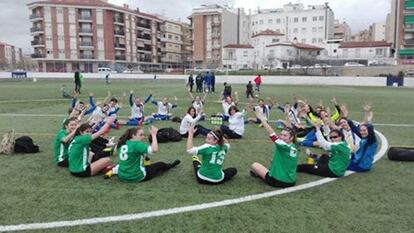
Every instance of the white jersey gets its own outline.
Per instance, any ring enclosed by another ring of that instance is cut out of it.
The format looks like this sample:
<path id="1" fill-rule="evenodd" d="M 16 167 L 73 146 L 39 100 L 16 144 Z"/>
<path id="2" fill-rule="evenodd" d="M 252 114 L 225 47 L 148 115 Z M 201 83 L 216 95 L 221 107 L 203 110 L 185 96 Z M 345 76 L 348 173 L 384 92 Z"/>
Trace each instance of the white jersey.
<path id="1" fill-rule="evenodd" d="M 196 102 L 198 101 L 193 101 L 192 103 L 192 107 L 194 107 L 196 111 L 196 114 L 199 114 L 199 112 L 203 111 L 203 103 L 202 101 Z"/>
<path id="2" fill-rule="evenodd" d="M 144 109 L 144 105 L 138 105 L 138 106 L 134 103 L 131 107 L 131 114 L 130 118 L 141 118 L 143 117 Z"/>
<path id="3" fill-rule="evenodd" d="M 195 124 L 201 117 L 201 115 L 197 115 L 196 119 L 195 117 L 194 119 L 188 112 L 182 120 L 180 126 L 180 134 L 186 134 L 188 131 L 191 125 L 191 124 Z"/>
<path id="4" fill-rule="evenodd" d="M 119 107 L 120 106 L 116 105 L 114 106 L 109 108 L 108 113 L 108 114 L 112 112 L 116 112 Z M 117 114 L 115 113 L 110 115 L 112 116 L 110 117 L 113 117 L 117 118 Z"/>
<path id="5" fill-rule="evenodd" d="M 168 102 L 165 106 L 162 101 L 159 101 L 157 102 L 158 110 L 157 114 L 162 115 L 168 115 L 168 114 L 170 110 L 173 106 L 173 104 L 169 103 Z"/>
<path id="6" fill-rule="evenodd" d="M 255 107 L 255 111 L 260 111 L 264 115 L 266 120 L 268 120 L 270 117 L 270 113 L 271 107 L 269 105 L 265 104 L 263 107 L 259 106 L 257 106 Z"/>
<path id="7" fill-rule="evenodd" d="M 96 106 L 95 110 L 92 113 L 90 119 L 89 117 L 89 122 L 93 124 L 98 123 L 105 119 L 106 115 L 102 110 L 103 109 L 99 106 Z"/>
<path id="8" fill-rule="evenodd" d="M 351 131 L 353 130 L 347 131 L 348 130 L 343 130 L 343 132 L 345 140 L 348 144 L 348 145 L 352 151 L 353 150 L 355 149 L 356 152 L 359 148 L 361 139 L 360 138 L 360 137 L 353 132 Z"/>
<path id="9" fill-rule="evenodd" d="M 222 102 L 223 111 L 223 115 L 228 116 L 229 116 L 229 109 L 231 106 L 235 106 L 235 103 L 234 102 L 228 103 L 224 100 Z"/>
<path id="10" fill-rule="evenodd" d="M 244 118 L 245 112 L 244 110 L 241 112 L 237 112 L 233 115 L 229 117 L 229 129 L 235 132 L 239 135 L 243 135 L 245 127 L 244 126 Z"/>

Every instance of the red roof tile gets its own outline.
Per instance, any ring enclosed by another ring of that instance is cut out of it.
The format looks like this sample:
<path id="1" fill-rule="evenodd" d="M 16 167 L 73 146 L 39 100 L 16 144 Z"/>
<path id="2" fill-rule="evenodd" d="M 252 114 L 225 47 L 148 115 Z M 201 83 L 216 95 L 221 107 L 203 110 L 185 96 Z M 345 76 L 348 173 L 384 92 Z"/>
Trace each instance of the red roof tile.
<path id="1" fill-rule="evenodd" d="M 300 49 L 318 50 L 323 50 L 323 48 L 308 44 L 300 43 L 293 43 L 292 45 L 297 48 Z"/>
<path id="2" fill-rule="evenodd" d="M 226 45 L 222 48 L 241 48 L 250 49 L 254 49 L 254 47 L 252 45 L 248 44 L 229 44 L 227 45 Z"/>
<path id="3" fill-rule="evenodd" d="M 268 29 L 263 31 L 262 31 L 252 36 L 252 38 L 260 36 L 283 36 L 284 34 L 279 32 Z"/>
<path id="4" fill-rule="evenodd" d="M 363 41 L 361 42 L 344 42 L 338 47 L 341 48 L 355 48 L 372 47 L 390 47 L 391 45 L 391 43 L 387 43 L 386 41 Z"/>

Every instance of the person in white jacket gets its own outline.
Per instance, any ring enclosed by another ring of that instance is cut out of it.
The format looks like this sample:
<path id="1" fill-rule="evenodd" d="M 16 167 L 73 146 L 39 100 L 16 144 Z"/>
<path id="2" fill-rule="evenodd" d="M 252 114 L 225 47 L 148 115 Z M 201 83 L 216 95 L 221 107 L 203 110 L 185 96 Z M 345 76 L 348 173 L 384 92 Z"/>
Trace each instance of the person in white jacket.
<path id="1" fill-rule="evenodd" d="M 196 125 L 203 115 L 202 111 L 197 114 L 196 113 L 196 109 L 192 106 L 188 108 L 187 113 L 183 119 L 182 119 L 180 127 L 180 134 L 184 137 L 188 137 L 188 132 L 189 128 L 193 125 L 195 125 L 196 130 L 194 134 L 194 136 L 201 134 L 201 135 L 206 136 L 210 131 L 210 130 L 200 125 Z"/>
<path id="2" fill-rule="evenodd" d="M 245 111 L 244 109 L 241 113 L 236 106 L 231 106 L 228 111 L 229 117 L 229 126 L 221 125 L 220 129 L 221 129 L 224 134 L 229 138 L 234 139 L 238 139 L 242 138 L 245 129 L 244 122 Z"/>

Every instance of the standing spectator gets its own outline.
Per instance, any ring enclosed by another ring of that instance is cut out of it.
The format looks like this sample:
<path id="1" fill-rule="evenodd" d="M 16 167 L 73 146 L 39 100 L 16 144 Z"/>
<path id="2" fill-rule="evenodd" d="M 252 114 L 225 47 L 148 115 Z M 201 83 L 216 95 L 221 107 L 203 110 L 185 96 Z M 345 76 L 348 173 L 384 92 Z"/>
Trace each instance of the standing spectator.
<path id="1" fill-rule="evenodd" d="M 193 91 L 194 79 L 192 74 L 190 74 L 189 78 L 188 76 L 187 88 L 188 86 L 188 91 L 191 92 Z"/>
<path id="2" fill-rule="evenodd" d="M 257 96 L 258 95 L 260 95 L 260 86 L 262 82 L 262 79 L 260 73 L 254 80 L 254 81 L 256 85 Z"/>
<path id="3" fill-rule="evenodd" d="M 214 92 L 215 92 L 215 76 L 214 72 L 212 72 L 211 77 L 211 91 Z"/>
<path id="4" fill-rule="evenodd" d="M 227 82 L 225 82 L 223 83 L 224 87 L 223 94 L 223 99 L 226 99 L 227 96 L 231 96 L 232 89 L 231 85 L 227 84 Z"/>
<path id="5" fill-rule="evenodd" d="M 111 83 L 110 78 L 110 73 L 107 73 L 107 75 L 105 77 L 106 84 L 110 85 L 109 84 Z"/>
<path id="6" fill-rule="evenodd" d="M 254 98 L 253 93 L 253 86 L 251 82 L 250 80 L 246 86 L 246 98 L 250 98 L 248 97 Z"/>
<path id="7" fill-rule="evenodd" d="M 204 78 L 205 90 L 207 92 L 211 92 L 212 78 L 211 74 L 209 74 L 211 73 L 207 71 L 205 74 Z"/>
<path id="8" fill-rule="evenodd" d="M 203 78 L 203 77 L 200 72 L 196 77 L 196 92 L 202 92 Z"/>
<path id="9" fill-rule="evenodd" d="M 74 74 L 75 91 L 75 92 L 79 94 L 80 94 L 81 84 L 81 77 L 80 77 L 81 75 L 78 69 Z"/>

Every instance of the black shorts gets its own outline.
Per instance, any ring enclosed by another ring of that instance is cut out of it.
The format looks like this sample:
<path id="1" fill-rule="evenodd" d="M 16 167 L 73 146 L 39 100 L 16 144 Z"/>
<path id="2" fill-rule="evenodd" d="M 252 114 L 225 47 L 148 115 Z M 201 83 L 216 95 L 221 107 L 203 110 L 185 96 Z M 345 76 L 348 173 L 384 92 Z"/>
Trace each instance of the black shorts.
<path id="1" fill-rule="evenodd" d="M 58 166 L 64 167 L 68 167 L 69 163 L 68 162 L 68 158 L 67 158 L 62 161 L 57 163 Z"/>
<path id="2" fill-rule="evenodd" d="M 91 172 L 90 165 L 88 165 L 85 171 L 81 172 L 76 172 L 78 173 L 72 172 L 71 173 L 72 175 L 78 177 L 91 177 Z"/>
<path id="3" fill-rule="evenodd" d="M 265 183 L 266 183 L 271 186 L 276 187 L 286 188 L 287 187 L 291 187 L 295 185 L 295 183 L 288 183 L 280 181 L 277 180 L 269 175 L 269 171 L 268 173 L 266 173 L 265 179 Z"/>

